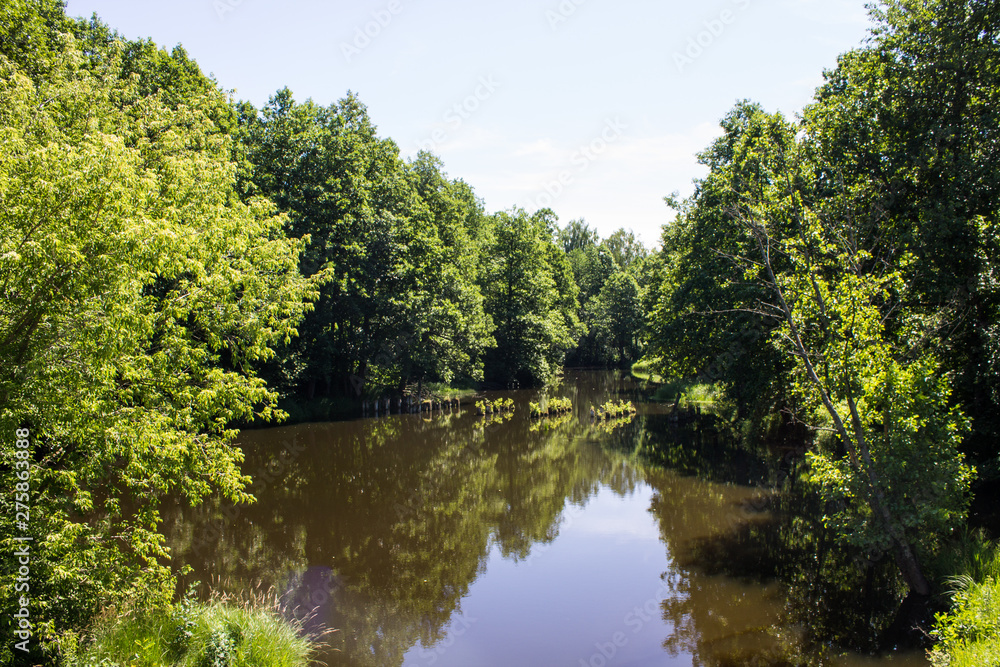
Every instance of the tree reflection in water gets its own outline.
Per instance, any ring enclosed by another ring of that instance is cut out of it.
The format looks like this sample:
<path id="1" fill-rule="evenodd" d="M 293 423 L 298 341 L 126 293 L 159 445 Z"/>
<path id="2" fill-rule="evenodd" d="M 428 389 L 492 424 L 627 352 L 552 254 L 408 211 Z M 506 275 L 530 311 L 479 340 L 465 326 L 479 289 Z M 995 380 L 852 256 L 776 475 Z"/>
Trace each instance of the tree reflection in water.
<path id="1" fill-rule="evenodd" d="M 234 508 L 215 503 L 165 514 L 175 565 L 189 564 L 195 569 L 189 579 L 212 580 L 212 588 L 236 591 L 259 586 L 276 588 L 314 634 L 337 627 L 320 659 L 331 665 L 398 666 L 413 647 L 443 645 L 450 629 L 462 626 L 462 601 L 483 571 L 493 549 L 516 562 L 557 538 L 566 507 L 583 507 L 602 487 L 624 497 L 645 484 L 656 490 L 650 509 L 671 562 L 663 577 L 670 591 L 662 606 L 666 653 L 691 655 L 696 665 L 755 664 L 746 660 L 793 660 L 835 635 L 833 617 L 819 610 L 817 590 L 838 605 L 835 615 L 844 615 L 853 600 L 837 598 L 838 590 L 863 590 L 855 576 L 833 579 L 835 555 L 828 554 L 802 511 L 792 512 L 753 484 L 775 476 L 765 457 L 740 450 L 705 416 L 701 422 L 680 427 L 646 404 L 635 419 L 596 423 L 589 420 L 589 406 L 609 400 L 639 400 L 638 387 L 612 373 L 571 373 L 557 395 L 571 397 L 575 413 L 542 421 L 529 419 L 526 402 L 540 399 L 536 391 L 504 392 L 519 403 L 513 416 L 489 422 L 467 410 L 428 417 L 408 415 L 246 432 L 239 438 L 247 458 L 243 469 L 255 478 L 253 506 Z M 792 581 L 791 596 L 772 580 Z M 809 633 L 795 630 L 797 618 L 811 627 Z M 818 552 L 827 556 L 809 568 L 809 559 Z M 885 584 L 875 575 L 873 587 Z"/>

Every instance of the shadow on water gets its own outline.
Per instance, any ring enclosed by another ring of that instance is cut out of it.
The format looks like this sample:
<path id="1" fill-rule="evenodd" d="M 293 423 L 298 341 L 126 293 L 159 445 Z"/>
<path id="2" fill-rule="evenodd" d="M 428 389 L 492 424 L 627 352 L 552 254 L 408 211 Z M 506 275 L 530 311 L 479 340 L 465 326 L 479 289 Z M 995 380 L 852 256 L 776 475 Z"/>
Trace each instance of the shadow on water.
<path id="1" fill-rule="evenodd" d="M 537 391 L 490 392 L 488 398 L 513 397 L 517 411 L 500 419 L 483 419 L 467 409 L 424 415 L 403 415 L 245 432 L 240 438 L 257 503 L 239 508 L 215 501 L 196 508 L 168 508 L 164 517 L 175 566 L 192 565 L 190 580 L 212 581 L 212 588 L 233 592 L 273 586 L 314 636 L 335 628 L 319 658 L 330 665 L 417 666 L 416 649 L 474 642 L 475 631 L 462 636 L 464 609 L 483 598 L 472 587 L 501 562 L 526 564 L 541 551 L 560 570 L 558 541 L 570 533 L 567 511 L 585 513 L 598 494 L 610 492 L 616 499 L 649 495 L 648 508 L 628 520 L 649 525 L 665 564 L 643 590 L 665 585 L 656 634 L 649 627 L 631 641 L 630 650 L 648 641 L 660 652 L 627 664 L 660 666 L 668 658 L 695 665 L 820 664 L 833 645 L 869 648 L 883 621 L 882 591 L 897 591 L 886 563 L 863 564 L 831 549 L 800 500 L 770 492 L 780 470 L 766 454 L 743 451 L 709 414 L 687 425 L 673 422 L 663 406 L 643 403 L 636 418 L 592 422 L 588 409 L 609 400 L 640 400 L 641 386 L 618 373 L 568 373 L 565 384 L 550 394 L 573 399 L 573 414 L 539 421 L 528 417 L 527 402 L 541 399 Z M 598 534 L 565 557 L 566 578 L 551 585 L 568 596 L 582 583 L 574 576 L 608 549 L 627 575 L 636 554 Z M 571 647 L 570 634 L 594 611 L 582 608 L 580 617 L 564 619 L 565 643 L 537 656 L 538 664 L 585 664 L 594 641 Z M 544 609 L 552 603 L 515 578 L 510 583 L 511 608 Z M 459 649 L 435 656 L 437 665 L 460 664 Z M 630 608 L 634 599 L 600 601 L 610 609 Z M 516 664 L 498 653 L 495 664 Z"/>

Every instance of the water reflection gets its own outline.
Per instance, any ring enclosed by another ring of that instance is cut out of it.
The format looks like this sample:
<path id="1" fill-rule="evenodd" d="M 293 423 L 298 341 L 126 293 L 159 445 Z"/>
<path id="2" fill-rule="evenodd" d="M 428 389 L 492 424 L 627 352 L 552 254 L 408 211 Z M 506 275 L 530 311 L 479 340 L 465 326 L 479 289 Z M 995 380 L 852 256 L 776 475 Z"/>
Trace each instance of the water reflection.
<path id="1" fill-rule="evenodd" d="M 638 385 L 612 373 L 573 373 L 555 394 L 573 399 L 574 413 L 544 420 L 530 419 L 526 403 L 540 399 L 536 392 L 496 392 L 488 397 L 512 396 L 518 406 L 513 416 L 488 421 L 467 410 L 432 416 L 407 415 L 245 432 L 240 438 L 258 502 L 246 508 L 215 503 L 165 514 L 175 565 L 192 564 L 192 577 L 230 591 L 270 585 L 282 591 L 313 634 L 337 627 L 320 659 L 331 665 L 369 666 L 433 665 L 715 665 L 795 653 L 800 633 L 786 619 L 783 589 L 758 578 L 734 576 L 710 564 L 729 558 L 720 539 L 757 526 L 762 536 L 775 517 L 753 483 L 773 473 L 761 459 L 740 451 L 707 423 L 700 428 L 679 427 L 653 406 L 642 406 L 636 418 L 593 424 L 588 407 L 610 400 L 640 400 Z M 747 540 L 744 556 L 763 546 Z M 641 463 L 652 458 L 673 471 Z"/>

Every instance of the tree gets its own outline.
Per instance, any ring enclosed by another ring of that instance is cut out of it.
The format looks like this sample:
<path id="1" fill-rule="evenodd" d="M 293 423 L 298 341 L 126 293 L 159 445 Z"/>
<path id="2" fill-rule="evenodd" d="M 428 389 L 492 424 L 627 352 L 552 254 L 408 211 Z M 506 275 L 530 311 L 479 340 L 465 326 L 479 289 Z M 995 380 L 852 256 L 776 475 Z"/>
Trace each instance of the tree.
<path id="1" fill-rule="evenodd" d="M 820 448 L 810 454 L 810 479 L 834 508 L 824 519 L 842 539 L 872 553 L 892 552 L 910 590 L 924 597 L 932 592 L 919 561 L 964 518 L 973 471 L 965 465 L 959 447 L 966 425 L 962 413 L 949 404 L 950 386 L 933 355 L 911 345 L 927 332 L 903 308 L 907 288 L 901 268 L 908 260 L 882 241 L 880 216 L 828 178 L 832 170 L 810 162 L 810 141 L 796 142 L 793 126 L 786 125 L 783 132 L 770 132 L 768 141 L 737 144 L 739 162 L 754 166 L 755 180 L 736 193 L 739 201 L 730 214 L 744 227 L 757 251 L 753 256 L 731 257 L 746 276 L 763 284 L 774 298 L 755 309 L 763 317 L 776 317 L 782 323 L 774 333 L 778 346 L 794 359 L 793 390 L 803 403 L 798 417 L 816 423 L 808 414 L 824 414 L 823 424 L 838 438 L 834 449 Z"/>
<path id="2" fill-rule="evenodd" d="M 669 197 L 666 202 L 680 212 L 675 222 L 664 226 L 659 256 L 652 265 L 654 272 L 644 300 L 647 318 L 645 355 L 658 363 L 661 376 L 718 384 L 736 409 L 736 419 L 747 432 L 756 432 L 765 417 L 788 407 L 787 376 L 790 361 L 771 343 L 770 335 L 777 322 L 756 312 L 757 306 L 774 298 L 765 287 L 734 269 L 732 256 L 748 257 L 757 250 L 730 214 L 742 189 L 756 186 L 759 166 L 741 156 L 740 145 L 766 145 L 769 136 L 788 132 L 781 116 L 768 117 L 757 103 L 741 102 L 721 122 L 723 134 L 699 156 L 699 161 L 710 173 L 696 184 L 695 194 L 684 203 Z"/>
<path id="3" fill-rule="evenodd" d="M 0 7 L 0 52 L 10 63 L 31 79 L 38 80 L 48 75 L 53 67 L 58 67 L 62 54 L 60 46 L 61 35 L 69 30 L 71 21 L 64 14 L 65 3 L 61 0 L 9 0 Z"/>
<path id="4" fill-rule="evenodd" d="M 597 298 L 591 301 L 592 306 L 591 317 L 587 320 L 592 334 L 606 352 L 609 362 L 616 364 L 632 364 L 641 356 L 640 345 L 644 315 L 642 309 L 641 291 L 637 280 L 628 272 L 622 271 L 611 276 L 603 286 Z"/>
<path id="5" fill-rule="evenodd" d="M 757 334 L 714 363 L 729 392 L 742 378 L 769 378 L 779 388 L 765 406 L 781 408 L 789 418 L 811 425 L 816 432 L 832 434 L 832 439 L 819 439 L 810 455 L 810 480 L 830 504 L 825 521 L 840 539 L 873 556 L 892 552 L 911 591 L 924 596 L 930 591 L 920 562 L 964 516 L 972 473 L 959 451 L 966 420 L 950 401 L 949 378 L 940 372 L 939 359 L 921 344 L 933 331 L 934 318 L 913 307 L 913 290 L 905 278 L 912 262 L 904 239 L 891 234 L 883 209 L 872 205 L 867 190 L 846 185 L 836 164 L 827 160 L 822 134 L 799 128 L 755 105 L 741 104 L 723 122 L 725 133 L 702 157 L 711 170 L 682 211 L 678 223 L 664 232 L 664 269 L 658 305 L 664 321 L 653 323 L 653 339 L 661 355 L 683 369 L 696 370 L 719 344 L 708 336 L 740 342 L 739 328 L 752 324 Z"/>
<path id="6" fill-rule="evenodd" d="M 599 235 L 596 229 L 591 229 L 584 219 L 569 221 L 565 227 L 560 229 L 558 233 L 558 239 L 567 255 L 571 254 L 574 250 L 585 250 L 597 246 L 600 241 Z"/>
<path id="7" fill-rule="evenodd" d="M 409 382 L 448 381 L 457 376 L 482 378 L 482 352 L 492 341 L 477 280 L 478 235 L 483 215 L 482 206 L 465 183 L 448 181 L 441 172 L 440 160 L 423 153 L 410 165 L 402 163 L 395 143 L 378 137 L 364 107 L 354 94 L 325 109 L 309 101 L 298 105 L 287 89 L 278 92 L 260 113 L 248 105 L 242 107 L 241 124 L 252 171 L 244 190 L 269 195 L 289 215 L 288 232 L 293 235 L 309 234 L 313 241 L 302 260 L 301 271 L 308 275 L 324 273 L 326 282 L 315 310 L 302 326 L 302 336 L 287 354 L 286 368 L 275 373 L 290 387 L 311 396 L 316 392 L 348 394 L 402 389 Z"/>
<path id="8" fill-rule="evenodd" d="M 974 426 L 963 448 L 995 478 L 1000 430 L 1000 370 L 996 318 L 999 303 L 996 282 L 997 213 L 1000 209 L 1000 146 L 995 137 L 1000 120 L 1000 9 L 995 3 L 978 0 L 892 0 L 879 3 L 871 14 L 875 22 L 870 45 L 843 55 L 803 115 L 815 151 L 837 174 L 843 185 L 871 209 L 882 211 L 880 226 L 886 243 L 895 245 L 913 260 L 901 268 L 910 287 L 906 309 L 938 324 L 921 344 L 939 355 L 944 371 L 954 376 L 955 402 L 963 404 Z"/>
<path id="9" fill-rule="evenodd" d="M 628 231 L 622 228 L 616 231 L 603 241 L 603 245 L 611 255 L 620 270 L 629 271 L 640 261 L 647 256 L 648 252 L 641 242 L 637 239 L 632 231 Z"/>
<path id="10" fill-rule="evenodd" d="M 443 172 L 443 165 L 439 159 L 422 151 L 407 169 L 414 191 L 427 211 L 415 214 L 416 233 L 425 239 L 419 264 L 414 264 L 408 284 L 412 295 L 408 304 L 406 336 L 409 343 L 395 355 L 402 363 L 402 383 L 436 381 L 448 383 L 457 377 L 479 380 L 483 378 L 484 352 L 495 343 L 492 336 L 493 323 L 484 310 L 484 299 L 478 284 L 480 249 L 475 239 L 483 223 L 484 213 L 482 205 L 468 185 L 461 181 L 449 181 Z"/>
<path id="11" fill-rule="evenodd" d="M 196 504 L 210 493 L 248 502 L 239 449 L 232 446 L 232 422 L 274 417 L 276 397 L 252 371 L 254 362 L 273 356 L 275 345 L 292 337 L 315 287 L 296 270 L 304 241 L 287 239 L 268 201 L 240 202 L 235 196 L 231 138 L 218 132 L 210 117 L 223 95 L 213 88 L 173 108 L 158 94 L 144 94 L 135 77 L 124 78 L 120 48 L 109 49 L 95 65 L 67 37 L 46 76 L 34 81 L 11 60 L 0 56 L 0 130 L 5 148 L 0 163 L 0 431 L 11 434 L 18 428 L 30 431 L 31 600 L 36 636 L 50 643 L 69 628 L 81 628 L 100 607 L 140 598 L 155 606 L 169 600 L 174 589 L 159 528 L 159 501 L 170 494 Z M 11 558 L 0 567 L 5 632 L 9 637 L 16 572 Z M 16 535 L 12 494 L 3 494 L 0 542 L 10 554 Z M 14 488 L 14 442 L 2 439 L 0 477 L 6 488 Z"/>
<path id="12" fill-rule="evenodd" d="M 643 323 L 641 292 L 636 276 L 641 274 L 641 265 L 649 254 L 631 232 L 620 229 L 605 241 L 582 220 L 569 222 L 558 234 L 568 258 L 579 293 L 579 306 L 578 316 L 587 331 L 567 357 L 567 363 L 580 366 L 618 366 L 630 364 L 638 359 Z"/>
<path id="13" fill-rule="evenodd" d="M 537 383 L 550 380 L 561 367 L 566 353 L 584 331 L 578 318 L 577 287 L 564 252 L 554 244 L 555 221 L 552 212 L 546 209 L 531 216 L 521 210 L 494 214 L 490 229 L 491 237 L 483 250 L 487 264 L 481 278 L 481 285 L 486 301 L 486 309 L 496 326 L 497 348 L 487 355 L 487 377 L 500 382 L 519 381 Z"/>

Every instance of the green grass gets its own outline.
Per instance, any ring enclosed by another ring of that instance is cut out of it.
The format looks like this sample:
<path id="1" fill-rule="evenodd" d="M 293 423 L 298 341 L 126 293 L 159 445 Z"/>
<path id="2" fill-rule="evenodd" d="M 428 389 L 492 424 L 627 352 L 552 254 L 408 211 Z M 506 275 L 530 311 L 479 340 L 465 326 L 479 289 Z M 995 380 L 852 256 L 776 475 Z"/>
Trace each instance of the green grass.
<path id="1" fill-rule="evenodd" d="M 454 398 L 465 399 L 475 396 L 478 393 L 474 387 L 452 386 L 442 383 L 429 383 L 424 386 L 424 394 L 428 393 L 436 398 L 449 400 Z"/>
<path id="2" fill-rule="evenodd" d="M 72 667 L 303 667 L 310 664 L 312 645 L 308 639 L 300 636 L 298 628 L 281 617 L 276 607 L 256 601 L 241 604 L 219 599 L 206 603 L 199 603 L 187 598 L 170 611 L 159 613 L 128 613 L 123 615 L 105 614 L 92 630 L 92 634 L 64 662 Z"/>
<path id="3" fill-rule="evenodd" d="M 1000 665 L 1000 579 L 992 578 L 981 584 L 968 579 L 966 589 L 954 591 L 952 610 L 946 614 L 939 614 L 936 618 L 934 633 L 940 642 L 931 655 L 932 663 L 937 667 L 988 667 Z"/>
<path id="4" fill-rule="evenodd" d="M 662 377 L 655 372 L 659 365 L 657 360 L 643 359 L 633 364 L 631 368 L 631 373 L 633 377 L 647 382 L 660 383 L 664 381 Z"/>
<path id="5" fill-rule="evenodd" d="M 680 399 L 681 404 L 700 403 L 705 403 L 709 404 L 717 402 L 719 398 L 719 392 L 717 386 L 710 384 L 700 384 L 693 381 L 676 380 L 663 383 L 653 394 L 653 401 L 672 403 Z"/>
<path id="6" fill-rule="evenodd" d="M 937 570 L 952 572 L 944 581 L 951 599 L 951 611 L 936 615 L 934 634 L 940 642 L 931 654 L 932 663 L 937 667 L 987 667 L 1000 665 L 1000 545 L 989 541 L 982 531 L 962 533 L 955 542 L 944 550 L 937 563 Z"/>
<path id="7" fill-rule="evenodd" d="M 961 578 L 967 578 L 976 583 L 982 583 L 991 578 L 1000 580 L 1000 548 L 996 542 L 990 541 L 984 531 L 967 529 L 958 533 L 953 540 L 944 546 L 932 564 L 932 573 L 942 588 L 955 590 L 952 584 Z"/>

